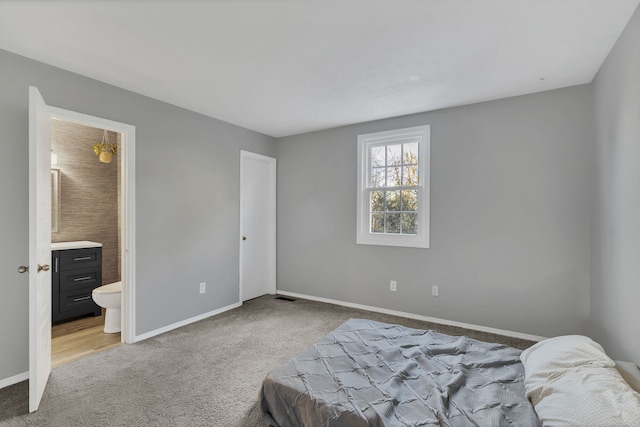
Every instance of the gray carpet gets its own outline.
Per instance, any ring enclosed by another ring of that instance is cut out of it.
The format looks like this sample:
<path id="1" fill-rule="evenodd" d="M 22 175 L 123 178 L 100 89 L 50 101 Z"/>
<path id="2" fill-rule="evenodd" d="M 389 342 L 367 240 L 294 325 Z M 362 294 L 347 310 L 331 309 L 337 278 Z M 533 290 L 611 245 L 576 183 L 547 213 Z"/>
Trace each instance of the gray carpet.
<path id="1" fill-rule="evenodd" d="M 452 335 L 463 335 L 482 340 L 502 343 L 523 349 L 534 343 L 528 341 L 402 318 L 300 299 L 290 302 L 265 296 L 247 302 L 241 307 L 132 345 L 123 345 L 54 369 L 52 373 L 39 410 L 33 414 L 27 414 L 27 381 L 0 390 L 0 426 L 248 426 L 261 426 L 261 418 L 256 404 L 261 382 L 268 372 L 300 352 L 350 318 L 358 317 L 423 329 L 432 329 Z"/>

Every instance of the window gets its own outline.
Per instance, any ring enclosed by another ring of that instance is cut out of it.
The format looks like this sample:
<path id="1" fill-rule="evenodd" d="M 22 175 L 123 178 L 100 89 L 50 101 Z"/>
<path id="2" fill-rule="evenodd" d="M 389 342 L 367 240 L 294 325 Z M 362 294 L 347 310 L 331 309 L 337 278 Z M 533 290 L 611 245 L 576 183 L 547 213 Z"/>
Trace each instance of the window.
<path id="1" fill-rule="evenodd" d="M 358 136 L 358 191 L 357 244 L 364 244 L 429 248 L 429 174 L 430 146 L 430 125 L 416 127 L 361 135 Z"/>

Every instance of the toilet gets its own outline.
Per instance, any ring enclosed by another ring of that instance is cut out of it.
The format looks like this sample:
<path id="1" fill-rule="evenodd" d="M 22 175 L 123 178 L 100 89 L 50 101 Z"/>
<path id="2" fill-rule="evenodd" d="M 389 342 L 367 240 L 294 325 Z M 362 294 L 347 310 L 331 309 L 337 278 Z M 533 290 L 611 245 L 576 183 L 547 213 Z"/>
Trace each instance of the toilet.
<path id="1" fill-rule="evenodd" d="M 92 293 L 92 298 L 96 304 L 106 309 L 104 332 L 107 333 L 117 333 L 121 332 L 121 300 L 122 282 L 118 281 L 113 283 L 101 286 L 94 289 Z"/>

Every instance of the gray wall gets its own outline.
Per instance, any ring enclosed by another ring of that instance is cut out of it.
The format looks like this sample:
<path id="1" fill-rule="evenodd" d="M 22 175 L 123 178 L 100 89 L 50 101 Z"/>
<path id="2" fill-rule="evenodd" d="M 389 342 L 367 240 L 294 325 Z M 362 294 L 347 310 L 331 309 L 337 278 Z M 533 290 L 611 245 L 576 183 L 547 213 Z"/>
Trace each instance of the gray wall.
<path id="1" fill-rule="evenodd" d="M 136 218 L 137 224 L 136 333 L 140 334 L 238 302 L 239 150 L 243 149 L 274 156 L 274 139 L 269 137 L 6 52 L 0 50 L 0 119 L 2 158 L 0 178 L 0 288 L 3 294 L 0 300 L 0 380 L 22 373 L 28 370 L 28 275 L 17 274 L 17 267 L 28 261 L 28 85 L 37 86 L 47 102 L 51 105 L 136 126 Z M 202 280 L 208 283 L 206 295 L 197 293 Z"/>
<path id="2" fill-rule="evenodd" d="M 278 139 L 278 290 L 282 290 L 542 336 L 586 332 L 589 313 L 591 118 L 591 87 L 579 86 L 543 93 L 361 124 Z M 431 124 L 431 248 L 422 249 L 356 245 L 356 135 L 425 124 Z M 390 279 L 398 280 L 398 292 L 388 292 Z M 431 284 L 440 286 L 440 297 L 431 297 Z"/>
<path id="3" fill-rule="evenodd" d="M 594 335 L 614 357 L 640 363 L 640 336 L 637 329 L 640 324 L 640 209 L 640 8 L 633 16 L 592 83 L 594 91 L 594 113 L 595 169 L 594 179 L 591 311 Z"/>

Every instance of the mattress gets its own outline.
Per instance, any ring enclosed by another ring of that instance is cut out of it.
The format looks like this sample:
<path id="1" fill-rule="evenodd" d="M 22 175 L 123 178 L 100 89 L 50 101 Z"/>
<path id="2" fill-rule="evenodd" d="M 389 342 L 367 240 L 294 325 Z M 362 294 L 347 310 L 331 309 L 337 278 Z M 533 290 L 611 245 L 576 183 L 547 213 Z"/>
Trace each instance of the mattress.
<path id="1" fill-rule="evenodd" d="M 505 345 L 490 343 L 459 336 L 451 336 L 428 330 L 415 329 L 363 319 L 350 319 L 299 355 L 273 371 L 264 379 L 260 393 L 260 403 L 265 425 L 281 427 L 306 426 L 329 427 L 389 426 L 539 426 L 540 422 L 532 406 L 525 396 L 524 383 L 524 369 L 519 359 L 521 351 Z"/>

